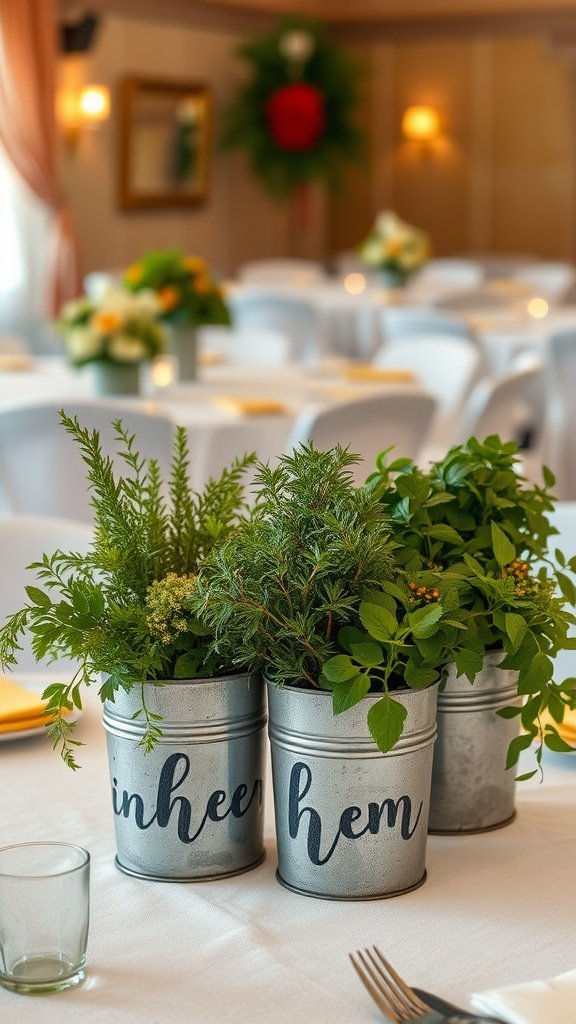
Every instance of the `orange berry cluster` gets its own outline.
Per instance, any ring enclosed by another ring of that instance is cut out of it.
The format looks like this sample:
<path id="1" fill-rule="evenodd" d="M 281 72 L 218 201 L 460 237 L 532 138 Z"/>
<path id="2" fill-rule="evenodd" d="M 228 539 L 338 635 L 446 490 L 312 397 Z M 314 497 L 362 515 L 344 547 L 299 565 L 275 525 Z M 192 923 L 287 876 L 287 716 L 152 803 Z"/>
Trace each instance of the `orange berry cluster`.
<path id="1" fill-rule="evenodd" d="M 414 593 L 415 597 L 419 598 L 428 602 L 438 601 L 440 597 L 440 594 L 437 588 L 428 588 L 422 585 L 418 586 L 414 581 L 409 581 L 409 589 Z"/>

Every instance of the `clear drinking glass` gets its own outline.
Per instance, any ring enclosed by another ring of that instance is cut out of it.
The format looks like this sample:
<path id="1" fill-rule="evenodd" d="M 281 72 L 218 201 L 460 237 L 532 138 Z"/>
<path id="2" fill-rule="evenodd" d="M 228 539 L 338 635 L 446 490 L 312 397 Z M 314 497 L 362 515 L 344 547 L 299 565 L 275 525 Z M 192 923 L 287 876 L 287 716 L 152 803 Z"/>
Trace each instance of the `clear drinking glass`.
<path id="1" fill-rule="evenodd" d="M 77 846 L 54 842 L 37 842 L 0 848 L 0 984 L 14 991 L 25 993 L 58 991 L 80 983 L 85 977 L 86 950 L 89 920 L 89 879 L 90 857 L 87 851 Z"/>

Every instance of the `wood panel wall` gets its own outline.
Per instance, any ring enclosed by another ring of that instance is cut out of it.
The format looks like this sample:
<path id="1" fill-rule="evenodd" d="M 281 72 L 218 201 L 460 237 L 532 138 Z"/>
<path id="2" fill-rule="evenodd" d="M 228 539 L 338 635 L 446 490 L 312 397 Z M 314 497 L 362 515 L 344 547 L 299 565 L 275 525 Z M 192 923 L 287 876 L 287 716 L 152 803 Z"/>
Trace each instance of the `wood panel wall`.
<path id="1" fill-rule="evenodd" d="M 365 111 L 371 134 L 370 157 L 362 187 L 356 174 L 348 175 L 346 196 L 331 202 L 329 246 L 335 251 L 350 248 L 361 239 L 378 209 L 389 208 L 430 232 L 437 255 L 465 253 L 528 254 L 551 259 L 576 259 L 574 133 L 569 64 L 543 38 L 509 39 L 481 38 L 395 44 L 376 44 L 356 50 L 369 82 Z M 400 127 L 403 109 L 414 103 L 429 103 L 440 111 L 442 136 L 429 148 L 402 138 Z"/>

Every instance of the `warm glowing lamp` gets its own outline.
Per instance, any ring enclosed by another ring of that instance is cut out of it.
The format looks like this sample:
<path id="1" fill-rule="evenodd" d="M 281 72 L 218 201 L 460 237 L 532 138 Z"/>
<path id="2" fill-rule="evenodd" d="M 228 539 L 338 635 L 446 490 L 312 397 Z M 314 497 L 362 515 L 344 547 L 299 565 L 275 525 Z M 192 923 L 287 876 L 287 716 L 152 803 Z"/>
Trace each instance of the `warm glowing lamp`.
<path id="1" fill-rule="evenodd" d="M 81 89 L 78 101 L 79 115 L 79 120 L 83 127 L 93 127 L 97 125 L 108 118 L 110 114 L 110 92 L 105 86 L 97 85 L 89 85 Z"/>
<path id="2" fill-rule="evenodd" d="M 405 111 L 402 120 L 402 131 L 404 136 L 409 139 L 424 142 L 430 142 L 438 136 L 439 132 L 439 120 L 437 111 L 433 107 L 421 105 L 409 106 Z"/>

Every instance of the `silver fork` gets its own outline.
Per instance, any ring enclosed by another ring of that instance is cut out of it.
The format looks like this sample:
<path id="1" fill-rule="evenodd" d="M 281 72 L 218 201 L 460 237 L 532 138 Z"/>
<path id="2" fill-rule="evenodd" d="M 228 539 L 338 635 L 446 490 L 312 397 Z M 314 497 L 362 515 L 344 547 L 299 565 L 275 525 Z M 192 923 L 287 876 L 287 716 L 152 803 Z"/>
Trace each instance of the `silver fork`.
<path id="1" fill-rule="evenodd" d="M 373 945 L 372 949 L 357 950 L 355 954 L 348 954 L 353 966 L 363 984 L 382 1013 L 391 1024 L 455 1024 L 466 1024 L 474 1022 L 495 1022 L 495 1018 L 480 1016 L 465 1011 L 448 1014 L 435 1011 L 416 994 L 403 980 L 385 958 L 377 947 Z"/>

